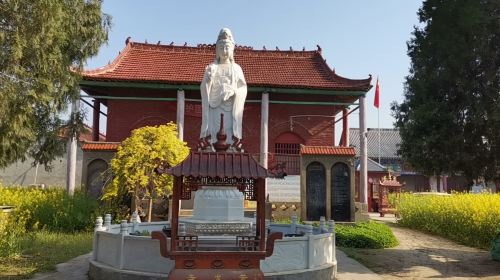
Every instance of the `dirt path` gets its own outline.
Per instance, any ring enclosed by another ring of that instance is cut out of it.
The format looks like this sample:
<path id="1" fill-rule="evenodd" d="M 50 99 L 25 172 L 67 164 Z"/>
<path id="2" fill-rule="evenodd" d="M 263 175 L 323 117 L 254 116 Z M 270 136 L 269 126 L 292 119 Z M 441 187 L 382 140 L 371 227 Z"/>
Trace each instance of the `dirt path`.
<path id="1" fill-rule="evenodd" d="M 401 245 L 391 249 L 347 249 L 345 250 L 348 255 L 356 259 L 379 275 L 384 279 L 427 279 L 431 278 L 450 279 L 492 279 L 500 280 L 500 262 L 492 260 L 489 252 L 484 250 L 477 249 L 460 245 L 446 239 L 389 224 Z"/>

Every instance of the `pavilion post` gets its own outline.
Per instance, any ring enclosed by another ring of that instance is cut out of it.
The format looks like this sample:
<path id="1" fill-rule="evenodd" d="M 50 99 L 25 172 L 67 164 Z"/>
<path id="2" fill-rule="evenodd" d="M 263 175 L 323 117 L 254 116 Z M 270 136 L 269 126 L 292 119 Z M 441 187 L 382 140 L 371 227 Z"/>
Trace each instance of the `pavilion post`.
<path id="1" fill-rule="evenodd" d="M 259 238 L 259 250 L 264 252 L 265 248 L 266 237 L 265 218 L 265 198 L 266 188 L 265 179 L 260 178 L 256 180 L 256 181 L 257 199 L 257 228 L 256 227 L 257 232 L 256 234 Z"/>
<path id="2" fill-rule="evenodd" d="M 365 97 L 359 97 L 359 123 L 360 149 L 360 185 L 359 183 L 360 189 L 360 202 L 366 204 L 368 203 L 367 192 L 367 133 L 366 122 L 365 101 Z"/>
<path id="3" fill-rule="evenodd" d="M 185 95 L 184 90 L 180 89 L 177 92 L 177 117 L 176 121 L 177 125 L 178 135 L 179 140 L 183 140 L 184 122 L 185 101 Z"/>
<path id="4" fill-rule="evenodd" d="M 266 92 L 262 92 L 261 111 L 261 124 L 260 159 L 260 163 L 263 167 L 268 168 L 268 132 L 269 110 L 269 94 Z"/>
<path id="5" fill-rule="evenodd" d="M 181 199 L 180 194 L 181 193 L 183 177 L 181 176 L 175 176 L 174 179 L 173 191 L 173 195 L 171 209 L 168 210 L 173 212 L 172 213 L 172 218 L 170 222 L 171 228 L 171 250 L 172 252 L 176 251 L 176 241 L 178 234 L 178 229 L 179 207 L 179 200 Z"/>
<path id="6" fill-rule="evenodd" d="M 92 136 L 92 140 L 95 141 L 99 141 L 99 137 L 100 117 L 100 102 L 98 99 L 94 99 L 93 104 L 93 119 Z"/>
<path id="7" fill-rule="evenodd" d="M 332 139 L 333 143 L 332 146 L 336 146 L 336 127 L 335 129 L 336 125 L 336 116 L 334 115 L 332 119 Z"/>

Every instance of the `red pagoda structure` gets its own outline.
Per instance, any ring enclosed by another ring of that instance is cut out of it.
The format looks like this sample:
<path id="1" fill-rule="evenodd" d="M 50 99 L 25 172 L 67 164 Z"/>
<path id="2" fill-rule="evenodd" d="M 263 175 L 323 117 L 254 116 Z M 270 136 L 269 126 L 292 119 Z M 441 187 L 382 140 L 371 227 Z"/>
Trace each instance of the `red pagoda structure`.
<path id="1" fill-rule="evenodd" d="M 343 111 L 342 120 L 343 132 L 340 138 L 340 145 L 348 146 L 348 125 L 347 121 L 348 107 L 359 105 L 355 102 L 371 88 L 371 77 L 359 80 L 342 77 L 329 67 L 321 54 L 323 50 L 301 51 L 255 50 L 249 47 L 236 46 L 234 59 L 244 70 L 248 86 L 248 94 L 244 112 L 244 130 L 245 150 L 257 158 L 262 165 L 271 167 L 278 162 L 287 162 L 288 174 L 298 174 L 300 144 L 314 146 L 335 146 L 335 116 Z M 163 124 L 172 121 L 179 125 L 179 137 L 194 149 L 198 143 L 201 114 L 200 84 L 205 66 L 212 61 L 215 53 L 214 45 L 201 44 L 195 47 L 188 46 L 162 45 L 132 42 L 129 38 L 125 47 L 114 61 L 104 67 L 82 72 L 81 89 L 93 98 L 94 117 L 93 121 L 94 135 L 98 135 L 100 106 L 107 106 L 106 142 L 99 142 L 97 138 L 83 146 L 87 160 L 83 167 L 85 177 L 90 177 L 86 170 L 92 169 L 92 160 L 108 160 L 102 151 L 107 151 L 130 135 L 131 130 L 142 126 Z M 89 185 L 84 177 L 81 183 Z"/>
<path id="2" fill-rule="evenodd" d="M 360 110 L 360 127 L 364 126 L 364 97 L 371 88 L 371 76 L 364 79 L 351 79 L 340 76 L 325 62 L 320 46 L 315 50 L 256 50 L 250 47 L 236 46 L 234 54 L 235 62 L 239 64 L 244 72 L 248 89 L 243 117 L 243 131 L 244 151 L 259 161 L 261 165 L 272 170 L 277 166 L 285 167 L 287 175 L 300 175 L 300 145 L 313 146 L 349 146 L 349 128 L 347 116 L 354 110 Z M 189 147 L 196 149 L 200 137 L 201 113 L 200 85 L 206 65 L 214 60 L 215 45 L 205 44 L 194 46 L 183 46 L 140 43 L 127 39 L 125 47 L 114 61 L 103 67 L 82 72 L 81 89 L 89 95 L 83 99 L 92 98 L 94 111 L 93 125 L 94 135 L 98 135 L 101 106 L 107 106 L 106 123 L 106 141 L 102 142 L 96 137 L 93 142 L 86 142 L 82 148 L 84 152 L 82 182 L 88 189 L 101 188 L 100 183 L 90 180 L 96 177 L 94 173 L 105 170 L 119 143 L 127 137 L 133 129 L 149 125 L 158 125 L 172 121 L 178 123 L 178 137 L 187 142 Z M 343 130 L 340 140 L 335 135 L 335 124 L 341 120 Z M 366 182 L 366 175 L 360 180 Z M 365 200 L 362 193 L 361 202 Z"/>

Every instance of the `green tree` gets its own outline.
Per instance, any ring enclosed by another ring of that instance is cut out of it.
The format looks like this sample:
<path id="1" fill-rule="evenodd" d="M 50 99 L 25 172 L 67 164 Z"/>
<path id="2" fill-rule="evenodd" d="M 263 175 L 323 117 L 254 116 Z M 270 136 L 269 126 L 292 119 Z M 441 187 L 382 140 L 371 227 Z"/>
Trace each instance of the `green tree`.
<path id="1" fill-rule="evenodd" d="M 395 125 L 400 131 L 402 141 L 400 152 L 403 158 L 417 169 L 429 175 L 461 172 L 470 179 L 480 178 L 493 179 L 500 177 L 500 16 L 500 0 L 426 0 L 418 12 L 421 27 L 415 27 L 412 38 L 408 43 L 408 54 L 411 59 L 410 73 L 406 78 L 404 98 L 402 104 L 392 103 L 392 111 L 396 120 Z"/>
<path id="2" fill-rule="evenodd" d="M 189 153 L 189 149 L 186 144 L 177 138 L 177 132 L 175 123 L 169 123 L 166 125 L 162 125 L 154 127 L 143 127 L 132 131 L 131 136 L 123 141 L 111 162 L 111 166 L 114 177 L 110 184 L 105 187 L 103 198 L 105 200 L 114 200 L 123 201 L 123 197 L 132 196 L 132 202 L 131 211 L 137 210 L 136 203 L 138 198 L 149 198 L 148 217 L 148 221 L 151 221 L 152 199 L 156 196 L 164 196 L 172 193 L 173 182 L 173 178 L 166 174 L 157 174 L 156 167 L 167 168 L 176 165 L 186 158 Z"/>
<path id="3" fill-rule="evenodd" d="M 110 17 L 101 12 L 101 0 L 74 0 L 70 1 L 56 0 L 37 1 L 25 0 L 1 0 L 0 6 L 0 168 L 18 160 L 25 160 L 28 155 L 34 158 L 34 162 L 48 166 L 53 159 L 65 150 L 60 137 L 61 126 L 65 123 L 61 120 L 61 114 L 70 102 L 78 97 L 79 70 L 83 70 L 83 65 L 87 58 L 97 54 L 100 46 L 106 42 L 110 25 Z"/>

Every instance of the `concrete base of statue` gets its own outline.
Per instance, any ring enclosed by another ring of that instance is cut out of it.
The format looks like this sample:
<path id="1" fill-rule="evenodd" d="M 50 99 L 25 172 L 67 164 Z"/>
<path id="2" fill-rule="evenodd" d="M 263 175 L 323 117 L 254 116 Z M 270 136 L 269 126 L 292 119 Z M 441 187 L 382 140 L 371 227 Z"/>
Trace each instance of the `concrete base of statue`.
<path id="1" fill-rule="evenodd" d="M 243 194 L 235 187 L 209 187 L 205 186 L 196 192 L 194 203 L 193 219 L 211 221 L 234 221 L 243 219 L 244 215 L 244 207 L 243 209 L 244 199 Z"/>
<path id="2" fill-rule="evenodd" d="M 184 218 L 180 221 L 185 224 L 186 234 L 205 235 L 244 235 L 253 234 L 255 219 L 244 217 L 244 195 L 235 187 L 223 187 L 205 186 L 196 192 L 194 203 L 193 216 L 190 218 Z"/>

